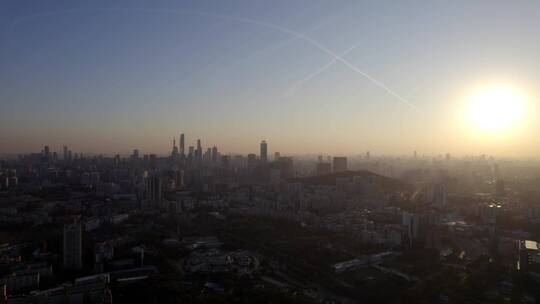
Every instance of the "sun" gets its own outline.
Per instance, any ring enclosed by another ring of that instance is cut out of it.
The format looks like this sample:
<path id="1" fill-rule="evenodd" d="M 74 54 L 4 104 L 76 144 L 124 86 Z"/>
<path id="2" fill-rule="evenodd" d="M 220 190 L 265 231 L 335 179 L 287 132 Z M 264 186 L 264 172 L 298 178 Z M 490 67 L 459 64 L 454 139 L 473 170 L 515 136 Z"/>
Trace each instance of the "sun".
<path id="1" fill-rule="evenodd" d="M 489 87 L 482 88 L 471 95 L 468 100 L 468 117 L 470 121 L 475 127 L 485 131 L 506 131 L 516 125 L 523 117 L 525 112 L 524 105 L 524 97 L 519 91 L 511 87 L 498 85 Z"/>

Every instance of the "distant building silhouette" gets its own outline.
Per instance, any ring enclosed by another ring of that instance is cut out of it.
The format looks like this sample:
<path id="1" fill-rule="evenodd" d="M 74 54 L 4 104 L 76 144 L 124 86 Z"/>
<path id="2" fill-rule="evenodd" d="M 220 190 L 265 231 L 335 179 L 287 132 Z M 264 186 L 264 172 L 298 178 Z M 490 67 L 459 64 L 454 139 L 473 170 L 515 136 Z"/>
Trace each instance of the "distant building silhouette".
<path id="1" fill-rule="evenodd" d="M 498 179 L 497 179 L 495 183 L 495 192 L 496 196 L 500 197 L 504 197 L 506 195 L 505 184 L 504 180 Z"/>
<path id="2" fill-rule="evenodd" d="M 161 202 L 162 196 L 162 181 L 160 177 L 158 176 L 148 176 L 146 182 L 146 199 L 154 203 L 158 203 Z"/>
<path id="3" fill-rule="evenodd" d="M 257 161 L 256 154 L 250 153 L 247 157 L 247 162 L 248 168 L 252 168 L 256 166 Z"/>
<path id="4" fill-rule="evenodd" d="M 180 135 L 179 144 L 179 152 L 182 157 L 185 156 L 185 137 L 183 133 Z"/>
<path id="5" fill-rule="evenodd" d="M 321 175 L 330 174 L 332 170 L 331 169 L 331 165 L 330 163 L 320 162 L 316 164 L 316 175 Z"/>
<path id="6" fill-rule="evenodd" d="M 436 207 L 440 208 L 444 208 L 446 206 L 447 202 L 447 186 L 443 183 L 437 183 L 432 186 L 433 196 L 433 203 Z"/>
<path id="7" fill-rule="evenodd" d="M 268 160 L 267 149 L 267 144 L 265 140 L 263 140 L 260 144 L 260 160 L 264 162 L 266 162 Z"/>
<path id="8" fill-rule="evenodd" d="M 211 157 L 212 163 L 217 163 L 219 156 L 218 148 L 215 146 L 214 145 L 211 151 Z"/>
<path id="9" fill-rule="evenodd" d="M 78 221 L 72 224 L 65 225 L 63 229 L 63 264 L 65 269 L 72 270 L 78 270 L 82 269 L 82 224 Z"/>
<path id="10" fill-rule="evenodd" d="M 276 165 L 280 172 L 280 176 L 283 178 L 291 178 L 295 176 L 293 163 L 293 159 L 290 157 L 284 157 L 282 156 L 277 160 Z"/>
<path id="11" fill-rule="evenodd" d="M 347 171 L 347 157 L 334 157 L 333 160 L 333 172 L 340 172 Z"/>

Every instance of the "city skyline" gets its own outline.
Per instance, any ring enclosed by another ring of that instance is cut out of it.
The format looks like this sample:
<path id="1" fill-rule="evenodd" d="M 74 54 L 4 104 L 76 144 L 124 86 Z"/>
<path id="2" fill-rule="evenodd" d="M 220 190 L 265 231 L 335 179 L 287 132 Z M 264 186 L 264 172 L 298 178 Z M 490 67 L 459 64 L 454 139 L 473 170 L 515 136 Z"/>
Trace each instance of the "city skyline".
<path id="1" fill-rule="evenodd" d="M 540 130 L 537 114 L 538 79 L 534 69 L 538 44 L 536 29 L 540 27 L 535 3 L 524 3 L 520 6 L 502 1 L 373 4 L 350 2 L 301 1 L 271 5 L 240 1 L 226 5 L 216 2 L 161 3 L 153 6 L 130 2 L 82 4 L 62 1 L 56 4 L 7 2 L 0 11 L 1 42 L 0 47 L 0 100 L 3 110 L 0 116 L 0 154 L 30 153 L 46 145 L 61 148 L 65 143 L 87 153 L 128 153 L 134 148 L 161 154 L 168 154 L 172 134 L 181 129 L 231 153 L 258 152 L 257 141 L 269 139 L 273 150 L 293 155 L 322 153 L 352 155 L 369 150 L 378 154 L 401 155 L 416 150 L 426 154 L 478 155 L 485 154 L 503 157 L 537 157 L 540 145 L 535 136 Z M 491 86 L 511 88 L 523 98 L 523 109 L 502 129 L 484 130 L 506 113 L 490 110 L 483 102 L 471 121 L 467 115 L 469 97 Z"/>
<path id="2" fill-rule="evenodd" d="M 358 157 L 367 159 L 381 157 L 387 157 L 421 159 L 437 159 L 437 158 L 449 160 L 449 158 L 456 159 L 495 158 L 499 160 L 517 159 L 526 160 L 538 160 L 534 157 L 501 157 L 496 155 L 483 153 L 469 154 L 454 154 L 447 152 L 435 153 L 431 154 L 420 151 L 414 150 L 403 153 L 377 153 L 368 149 L 354 153 L 331 153 L 322 151 L 296 154 L 285 151 L 272 150 L 268 150 L 269 141 L 265 140 L 261 140 L 258 147 L 259 151 L 250 151 L 246 152 L 228 151 L 219 150 L 219 154 L 225 156 L 243 156 L 256 155 L 258 159 L 265 161 L 270 159 L 275 160 L 278 156 L 297 157 L 318 157 L 320 163 L 322 156 L 332 156 L 340 158 L 345 157 Z M 123 157 L 131 157 L 136 153 L 141 156 L 145 155 L 147 156 L 151 155 L 168 158 L 178 156 L 186 157 L 190 154 L 203 156 L 207 152 L 213 153 L 219 146 L 212 144 L 205 145 L 200 138 L 194 139 L 193 145 L 185 142 L 186 133 L 181 133 L 178 141 L 173 137 L 173 144 L 169 146 L 169 151 L 159 152 L 148 150 L 143 150 L 138 147 L 134 147 L 128 151 L 112 153 L 94 152 L 90 152 L 82 150 L 72 150 L 70 144 L 65 144 L 60 147 L 51 146 L 46 144 L 35 150 L 25 152 L 11 153 L 0 153 L 0 157 L 11 157 L 42 153 L 53 154 L 57 154 L 58 159 L 65 159 L 69 153 L 71 159 L 76 155 L 83 155 L 91 157 L 101 156 L 108 157 L 118 156 Z M 197 146 L 200 145 L 200 152 Z M 184 143 L 183 149 L 181 143 Z"/>
<path id="3" fill-rule="evenodd" d="M 39 1 L 0 0 L 0 304 L 247 303 L 267 304 L 446 303 L 540 303 L 540 72 L 540 1 L 475 0 L 467 1 L 192 0 Z"/>

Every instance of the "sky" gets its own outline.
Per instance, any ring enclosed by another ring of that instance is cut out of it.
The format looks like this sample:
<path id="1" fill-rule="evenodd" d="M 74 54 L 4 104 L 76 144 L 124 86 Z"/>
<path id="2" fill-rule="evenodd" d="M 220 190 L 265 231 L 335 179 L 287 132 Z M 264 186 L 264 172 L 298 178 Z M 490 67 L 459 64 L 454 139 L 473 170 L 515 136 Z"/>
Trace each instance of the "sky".
<path id="1" fill-rule="evenodd" d="M 326 0 L 292 1 L 34 1 L 6 0 L 0 2 L 0 154 L 39 151 L 45 144 L 58 151 L 65 144 L 75 151 L 91 153 L 128 153 L 136 147 L 143 153 L 168 153 L 173 139 L 183 132 L 190 146 L 200 137 L 204 146 L 217 145 L 222 152 L 255 153 L 262 139 L 269 141 L 269 152 L 279 151 L 283 154 L 323 153 L 336 154 L 396 154 L 411 153 L 471 155 L 484 154 L 502 156 L 536 157 L 540 148 L 540 125 L 537 118 L 540 75 L 540 3 L 536 1 L 330 1 Z M 484 87 L 500 84 L 512 87 L 525 98 L 525 115 L 506 129 L 495 132 L 481 132 L 465 118 L 468 96 Z"/>

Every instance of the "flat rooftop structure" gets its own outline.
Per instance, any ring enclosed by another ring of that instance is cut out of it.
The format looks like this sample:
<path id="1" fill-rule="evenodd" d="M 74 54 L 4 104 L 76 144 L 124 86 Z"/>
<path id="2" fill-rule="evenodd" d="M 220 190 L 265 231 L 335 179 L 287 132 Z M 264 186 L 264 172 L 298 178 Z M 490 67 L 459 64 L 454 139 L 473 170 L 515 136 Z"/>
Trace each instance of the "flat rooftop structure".
<path id="1" fill-rule="evenodd" d="M 524 242 L 525 249 L 530 250 L 539 250 L 538 245 L 538 243 L 536 241 L 526 240 Z"/>

